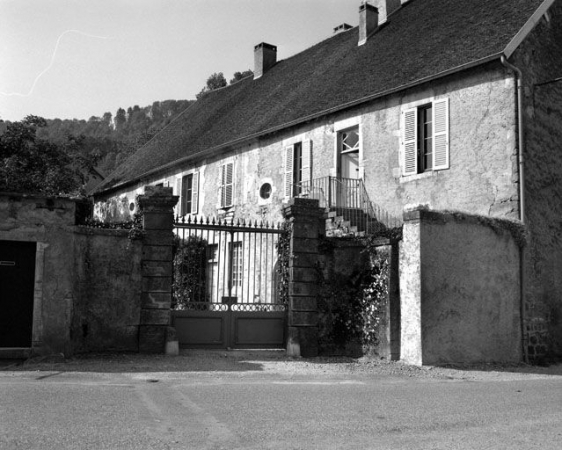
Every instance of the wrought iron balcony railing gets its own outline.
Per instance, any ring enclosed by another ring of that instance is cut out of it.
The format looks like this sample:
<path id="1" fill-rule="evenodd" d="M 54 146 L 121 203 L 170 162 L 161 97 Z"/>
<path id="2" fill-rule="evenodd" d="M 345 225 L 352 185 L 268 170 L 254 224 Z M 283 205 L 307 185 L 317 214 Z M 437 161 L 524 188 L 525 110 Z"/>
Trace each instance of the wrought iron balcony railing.
<path id="1" fill-rule="evenodd" d="M 370 201 L 362 179 L 351 179 L 328 176 L 293 185 L 293 196 L 298 197 L 305 197 L 319 200 L 320 207 L 334 211 L 348 221 L 360 231 L 370 234 L 386 229 L 394 228 L 402 225 L 401 218 L 393 216 L 376 204 Z"/>

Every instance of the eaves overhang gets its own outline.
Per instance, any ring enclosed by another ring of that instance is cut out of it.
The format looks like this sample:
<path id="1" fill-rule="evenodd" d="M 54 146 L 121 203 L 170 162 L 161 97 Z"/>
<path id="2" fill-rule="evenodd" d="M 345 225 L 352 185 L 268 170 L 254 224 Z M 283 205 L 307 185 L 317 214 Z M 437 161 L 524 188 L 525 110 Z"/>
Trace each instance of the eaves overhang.
<path id="1" fill-rule="evenodd" d="M 304 124 L 313 120 L 339 112 L 409 89 L 494 61 L 500 61 L 501 56 L 505 54 L 505 50 L 464 64 L 411 82 L 394 88 L 379 92 L 317 112 L 283 124 L 215 146 L 183 157 L 142 173 L 135 177 L 102 190 L 93 193 L 94 197 L 107 194 L 124 188 L 140 182 L 145 179 L 166 171 L 177 165 L 184 164 L 190 161 L 213 156 L 226 149 L 238 146 L 280 131 L 289 128 Z M 547 0 L 550 4 L 555 0 Z"/>

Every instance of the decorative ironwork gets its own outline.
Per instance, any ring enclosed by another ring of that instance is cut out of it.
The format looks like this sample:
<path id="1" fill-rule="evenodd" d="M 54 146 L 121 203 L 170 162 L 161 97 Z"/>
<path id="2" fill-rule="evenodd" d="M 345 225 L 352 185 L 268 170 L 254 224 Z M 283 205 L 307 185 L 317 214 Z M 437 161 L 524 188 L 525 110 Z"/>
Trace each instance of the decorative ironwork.
<path id="1" fill-rule="evenodd" d="M 281 310 L 271 308 L 272 305 L 278 305 L 276 265 L 278 260 L 276 244 L 282 231 L 282 224 L 265 221 L 237 219 L 233 220 L 195 216 L 176 218 L 174 231 L 178 242 L 175 258 L 173 290 L 174 308 L 179 309 L 201 310 L 201 304 L 221 305 L 225 306 L 234 305 L 239 308 L 243 305 L 259 305 L 264 310 Z M 258 311 L 257 307 L 252 306 L 241 310 Z"/>
<path id="2" fill-rule="evenodd" d="M 320 207 L 332 210 L 356 227 L 358 231 L 373 234 L 382 230 L 398 227 L 402 225 L 402 219 L 393 216 L 370 200 L 362 179 L 352 179 L 328 176 L 296 184 L 293 190 L 295 196 L 319 200 Z"/>

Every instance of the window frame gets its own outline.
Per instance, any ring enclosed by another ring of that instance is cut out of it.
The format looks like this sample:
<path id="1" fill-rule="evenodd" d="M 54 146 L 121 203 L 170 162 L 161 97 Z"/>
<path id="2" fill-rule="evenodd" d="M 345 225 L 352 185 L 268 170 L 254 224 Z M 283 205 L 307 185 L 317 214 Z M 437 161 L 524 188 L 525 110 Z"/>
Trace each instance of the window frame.
<path id="1" fill-rule="evenodd" d="M 420 102 L 414 106 L 402 111 L 401 128 L 401 144 L 400 148 L 401 154 L 401 177 L 407 177 L 444 170 L 450 168 L 449 127 L 449 98 L 444 98 L 435 100 Z M 427 109 L 431 106 L 431 122 L 432 126 L 431 139 L 431 152 L 432 158 L 431 167 L 427 167 L 422 159 L 424 150 L 421 141 L 424 137 L 420 130 L 420 117 L 423 111 Z"/>
<path id="2" fill-rule="evenodd" d="M 308 183 L 312 180 L 312 149 L 313 145 L 312 140 L 304 139 L 300 139 L 284 147 L 284 197 L 286 201 L 301 194 L 303 184 Z"/>
<path id="3" fill-rule="evenodd" d="M 224 163 L 220 165 L 219 173 L 219 209 L 225 209 L 230 208 L 234 206 L 234 188 L 235 172 L 234 161 L 230 161 Z"/>

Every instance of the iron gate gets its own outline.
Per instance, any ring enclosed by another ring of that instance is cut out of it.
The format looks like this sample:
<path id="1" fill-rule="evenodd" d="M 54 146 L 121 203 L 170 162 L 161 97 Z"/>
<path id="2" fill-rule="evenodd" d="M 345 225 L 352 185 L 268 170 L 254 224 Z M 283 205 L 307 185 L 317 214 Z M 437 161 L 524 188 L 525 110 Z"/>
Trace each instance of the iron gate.
<path id="1" fill-rule="evenodd" d="M 282 231 L 281 226 L 264 223 L 235 223 L 218 220 L 189 218 L 175 223 L 175 232 L 178 239 L 174 259 L 173 301 L 172 322 L 177 332 L 180 346 L 195 348 L 213 347 L 218 348 L 283 348 L 285 343 L 286 317 L 286 306 L 277 299 L 277 242 Z"/>

